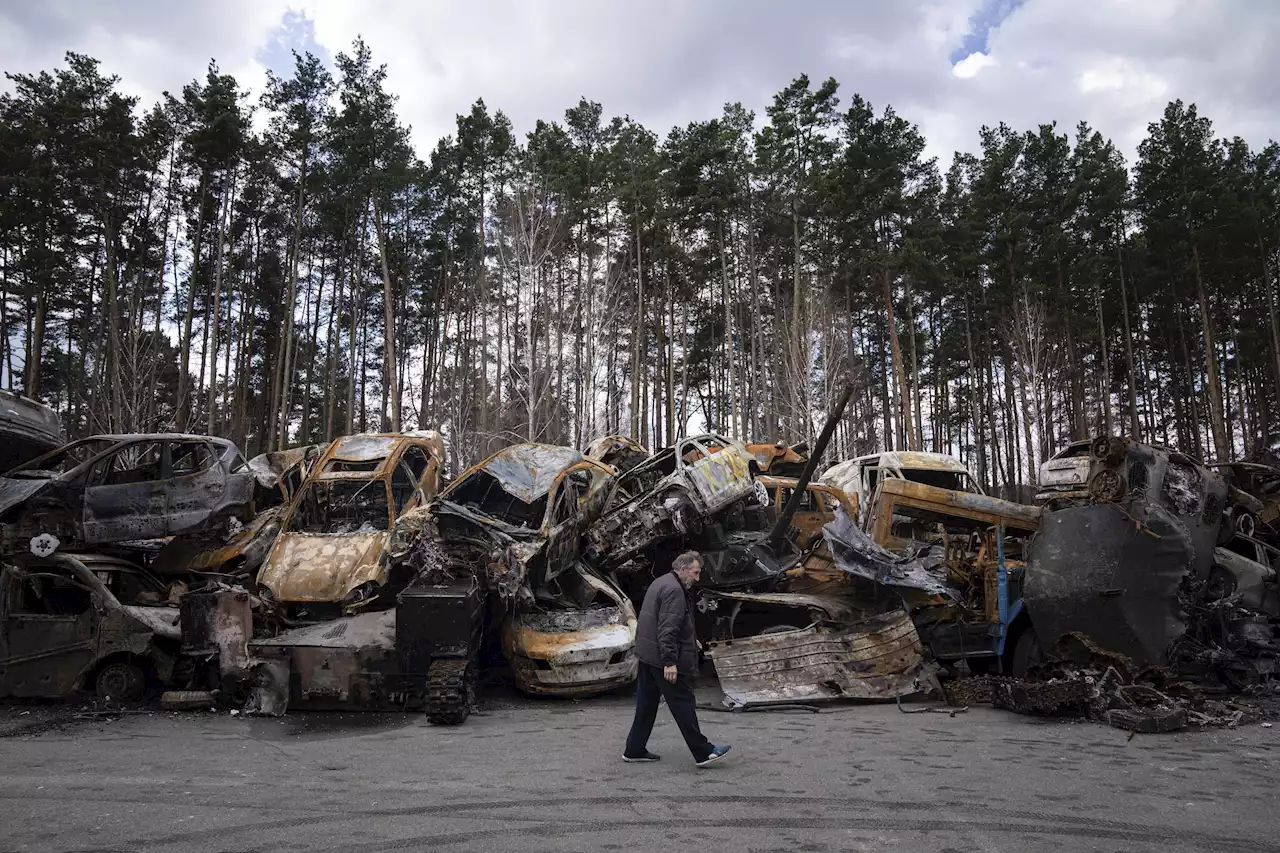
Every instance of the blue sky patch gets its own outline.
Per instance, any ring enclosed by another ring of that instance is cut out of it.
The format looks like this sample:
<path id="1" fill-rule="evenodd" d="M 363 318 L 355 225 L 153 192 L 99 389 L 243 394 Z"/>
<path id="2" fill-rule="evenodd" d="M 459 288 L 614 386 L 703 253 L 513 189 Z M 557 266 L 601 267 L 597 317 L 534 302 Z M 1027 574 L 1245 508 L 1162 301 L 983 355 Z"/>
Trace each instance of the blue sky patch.
<path id="1" fill-rule="evenodd" d="M 329 51 L 316 41 L 314 22 L 302 12 L 290 9 L 283 17 L 281 21 L 269 36 L 266 45 L 257 52 L 256 59 L 279 77 L 287 79 L 294 76 L 295 64 L 292 52 L 296 51 L 300 56 L 308 52 L 317 56 L 326 67 L 333 68 L 333 58 Z"/>
<path id="2" fill-rule="evenodd" d="M 981 8 L 969 19 L 970 29 L 959 46 L 950 54 L 950 62 L 954 65 L 975 52 L 986 53 L 988 48 L 988 35 L 990 30 L 996 27 L 1016 9 L 1023 4 L 1026 0 L 985 0 Z"/>

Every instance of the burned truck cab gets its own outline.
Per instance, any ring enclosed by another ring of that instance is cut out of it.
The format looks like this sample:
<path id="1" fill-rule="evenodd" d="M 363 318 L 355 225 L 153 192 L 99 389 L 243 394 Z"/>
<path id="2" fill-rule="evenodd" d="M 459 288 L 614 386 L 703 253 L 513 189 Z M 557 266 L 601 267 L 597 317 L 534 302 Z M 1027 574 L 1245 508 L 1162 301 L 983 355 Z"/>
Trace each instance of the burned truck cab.
<path id="1" fill-rule="evenodd" d="M 1028 546 L 1025 601 L 1041 647 L 1047 648 L 1065 633 L 1082 632 L 1106 649 L 1130 656 L 1139 664 L 1165 664 L 1167 647 L 1187 628 L 1179 590 L 1201 586 L 1208 580 L 1230 493 L 1225 479 L 1184 454 L 1118 437 L 1100 436 L 1091 443 L 1088 457 L 1074 456 L 1074 478 L 1062 478 L 1042 517 L 1040 529 Z"/>

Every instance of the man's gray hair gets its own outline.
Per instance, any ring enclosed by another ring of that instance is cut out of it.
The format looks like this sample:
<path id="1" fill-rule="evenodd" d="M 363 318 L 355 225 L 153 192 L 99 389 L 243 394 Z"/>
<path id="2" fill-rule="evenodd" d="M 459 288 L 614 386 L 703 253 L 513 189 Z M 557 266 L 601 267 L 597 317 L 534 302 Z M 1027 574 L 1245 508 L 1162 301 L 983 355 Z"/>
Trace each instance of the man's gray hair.
<path id="1" fill-rule="evenodd" d="M 688 569 L 695 563 L 702 564 L 703 560 L 702 556 L 697 550 L 689 550 L 678 555 L 673 562 L 673 570 L 679 571 Z"/>

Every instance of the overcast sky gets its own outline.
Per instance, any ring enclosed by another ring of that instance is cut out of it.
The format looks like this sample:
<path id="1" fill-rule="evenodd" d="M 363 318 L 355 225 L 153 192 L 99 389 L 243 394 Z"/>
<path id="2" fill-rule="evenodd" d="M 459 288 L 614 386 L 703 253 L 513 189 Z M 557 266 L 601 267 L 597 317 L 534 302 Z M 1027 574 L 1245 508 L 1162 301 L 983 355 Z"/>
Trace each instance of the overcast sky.
<path id="1" fill-rule="evenodd" d="M 947 164 L 954 149 L 975 150 L 979 126 L 1004 121 L 1020 131 L 1050 120 L 1069 130 L 1082 118 L 1109 135 L 1130 157 L 1147 126 L 1173 97 L 1196 102 L 1223 136 L 1241 135 L 1257 146 L 1280 136 L 1280 0 L 642 0 L 6 0 L 0 0 L 0 69 L 27 72 L 54 68 L 67 50 L 89 53 L 146 103 L 200 75 L 211 58 L 257 93 L 268 69 L 288 73 L 291 49 L 310 50 L 328 61 L 362 34 L 382 64 L 422 157 L 477 97 L 508 114 L 521 133 L 538 118 L 557 119 L 582 96 L 602 103 L 606 116 L 629 114 L 664 137 L 672 125 L 717 116 L 724 102 L 739 101 L 761 115 L 775 93 L 800 73 L 839 79 L 843 104 L 857 91 L 879 108 L 887 103 L 923 129 L 932 152 Z"/>

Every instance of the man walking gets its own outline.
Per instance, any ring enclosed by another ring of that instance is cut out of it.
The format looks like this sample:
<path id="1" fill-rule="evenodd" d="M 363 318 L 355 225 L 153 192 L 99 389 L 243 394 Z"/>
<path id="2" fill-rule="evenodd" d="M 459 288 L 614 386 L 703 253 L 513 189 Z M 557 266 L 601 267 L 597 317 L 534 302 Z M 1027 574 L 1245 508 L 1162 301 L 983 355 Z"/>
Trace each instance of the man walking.
<path id="1" fill-rule="evenodd" d="M 693 607 L 687 590 L 700 578 L 702 562 L 699 552 L 689 550 L 676 557 L 671 572 L 655 580 L 647 590 L 638 622 L 635 651 L 639 660 L 635 716 L 623 754 L 625 762 L 649 762 L 659 760 L 659 756 L 648 751 L 646 746 L 656 718 L 660 694 L 665 700 L 698 767 L 705 767 L 722 758 L 729 750 L 729 746 L 715 746 L 700 732 L 691 680 L 696 675 L 699 645 L 695 635 Z"/>

